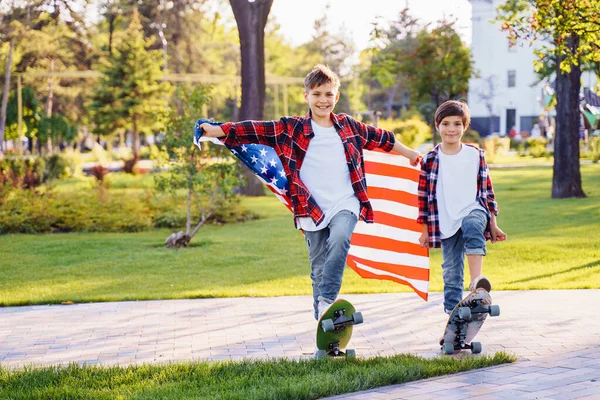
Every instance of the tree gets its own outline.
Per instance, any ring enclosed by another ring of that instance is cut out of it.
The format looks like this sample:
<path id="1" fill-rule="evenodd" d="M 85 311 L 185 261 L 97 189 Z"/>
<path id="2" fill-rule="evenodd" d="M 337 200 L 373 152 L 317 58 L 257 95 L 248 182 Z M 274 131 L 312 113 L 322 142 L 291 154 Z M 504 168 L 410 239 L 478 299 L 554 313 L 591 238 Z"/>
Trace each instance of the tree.
<path id="1" fill-rule="evenodd" d="M 430 31 L 425 27 L 416 35 L 416 47 L 407 62 L 403 63 L 403 71 L 408 77 L 410 86 L 412 103 L 420 106 L 421 110 L 429 110 L 425 113 L 434 129 L 433 111 L 445 101 L 466 96 L 470 77 L 473 73 L 473 62 L 469 48 L 463 44 L 454 27 L 455 22 L 441 21 L 438 26 Z M 432 143 L 436 144 L 436 135 L 434 134 Z"/>
<path id="2" fill-rule="evenodd" d="M 241 69 L 242 89 L 240 115 L 240 120 L 262 120 L 264 116 L 265 92 L 265 65 L 264 42 L 264 31 L 273 0 L 229 0 L 232 8 L 238 28 L 241 54 Z M 243 195 L 258 196 L 264 195 L 264 188 L 262 184 L 247 167 L 243 167 L 248 182 L 242 190 Z"/>
<path id="3" fill-rule="evenodd" d="M 187 205 L 187 216 L 185 233 L 181 231 L 173 234 L 166 239 L 165 246 L 177 248 L 186 247 L 197 232 L 218 210 L 228 208 L 233 204 L 239 201 L 239 197 L 234 191 L 241 184 L 237 166 L 230 153 L 228 155 L 213 146 L 206 146 L 200 155 L 197 148 L 192 144 L 193 140 L 194 124 L 197 112 L 208 100 L 206 91 L 203 87 L 190 90 L 180 87 L 177 93 L 184 112 L 180 114 L 172 110 L 167 122 L 165 138 L 160 145 L 166 156 L 163 162 L 169 166 L 166 172 L 155 178 L 157 190 L 162 192 L 170 191 L 178 202 L 177 191 L 185 190 Z M 214 163 L 215 158 L 226 161 Z"/>
<path id="4" fill-rule="evenodd" d="M 541 71 L 550 64 L 554 65 L 556 77 L 556 127 L 554 147 L 554 160 L 552 190 L 552 198 L 585 197 L 581 181 L 579 139 L 579 99 L 582 65 L 600 60 L 600 2 L 585 0 L 509 0 L 498 8 L 497 20 L 502 22 L 502 29 L 508 33 L 508 37 L 514 46 L 518 40 L 531 42 L 542 39 L 543 46 L 535 52 L 539 59 L 534 64 L 537 71 Z"/>
<path id="5" fill-rule="evenodd" d="M 95 90 L 90 108 L 93 110 L 97 131 L 103 134 L 111 134 L 116 129 L 122 128 L 131 129 L 133 137 L 133 157 L 134 163 L 139 159 L 140 141 L 140 132 L 161 128 L 157 115 L 163 113 L 167 106 L 166 96 L 169 90 L 169 84 L 161 80 L 164 73 L 160 70 L 163 63 L 162 50 L 147 50 L 153 41 L 144 38 L 138 13 L 134 11 L 128 28 L 124 36 L 116 45 L 112 54 L 108 58 L 101 68 L 102 74 L 99 87 Z"/>
<path id="6" fill-rule="evenodd" d="M 373 54 L 369 74 L 373 78 L 386 90 L 385 111 L 385 119 L 391 118 L 393 103 L 398 93 L 404 89 L 408 89 L 407 76 L 404 71 L 408 69 L 404 64 L 411 62 L 411 55 L 414 51 L 416 44 L 416 32 L 419 26 L 418 20 L 410 15 L 408 8 L 404 8 L 399 14 L 397 19 L 391 22 L 388 28 L 382 28 L 376 22 L 372 35 L 372 40 L 376 43 L 376 47 L 372 49 Z"/>

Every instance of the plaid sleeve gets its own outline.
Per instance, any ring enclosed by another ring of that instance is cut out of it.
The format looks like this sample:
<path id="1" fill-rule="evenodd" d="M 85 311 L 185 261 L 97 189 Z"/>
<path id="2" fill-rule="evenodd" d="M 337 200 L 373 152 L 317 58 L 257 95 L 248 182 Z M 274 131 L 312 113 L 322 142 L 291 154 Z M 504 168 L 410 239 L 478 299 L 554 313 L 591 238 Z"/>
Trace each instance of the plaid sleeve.
<path id="1" fill-rule="evenodd" d="M 363 140 L 364 149 L 368 150 L 372 150 L 379 148 L 387 152 L 391 151 L 395 143 L 396 139 L 393 132 L 362 123 L 349 117 Z"/>
<path id="2" fill-rule="evenodd" d="M 481 176 L 483 181 L 485 178 L 485 185 L 482 187 L 485 187 L 487 192 L 486 199 L 487 206 L 488 210 L 494 214 L 494 215 L 498 215 L 499 210 L 498 205 L 496 201 L 490 174 L 483 152 L 480 152 L 480 160 Z"/>
<path id="3" fill-rule="evenodd" d="M 226 136 L 222 140 L 223 143 L 233 146 L 238 146 L 244 144 L 258 144 L 267 145 L 274 148 L 277 144 L 279 136 L 287 130 L 287 124 L 285 118 L 275 121 L 256 121 L 250 120 L 239 122 L 230 122 L 222 124 L 221 127 Z"/>
<path id="4" fill-rule="evenodd" d="M 421 162 L 421 167 L 418 186 L 418 198 L 419 214 L 417 219 L 417 223 L 422 224 L 426 224 L 427 222 L 428 211 L 427 204 L 427 199 L 428 177 L 426 169 L 426 163 L 424 159 Z"/>

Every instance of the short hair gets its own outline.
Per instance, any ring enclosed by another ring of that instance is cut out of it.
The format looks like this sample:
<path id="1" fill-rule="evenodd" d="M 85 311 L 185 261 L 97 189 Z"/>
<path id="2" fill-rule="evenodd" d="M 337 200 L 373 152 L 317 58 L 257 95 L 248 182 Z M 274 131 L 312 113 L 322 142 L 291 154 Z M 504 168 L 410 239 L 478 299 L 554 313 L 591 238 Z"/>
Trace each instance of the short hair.
<path id="1" fill-rule="evenodd" d="M 436 110 L 434 119 L 436 128 L 440 124 L 443 119 L 449 116 L 458 116 L 462 118 L 463 125 L 465 130 L 469 127 L 471 118 L 470 115 L 470 111 L 468 106 L 464 101 L 449 100 L 440 105 Z"/>
<path id="2" fill-rule="evenodd" d="M 332 83 L 337 91 L 340 85 L 340 81 L 337 75 L 330 69 L 327 66 L 320 64 L 314 66 L 312 70 L 306 77 L 304 81 L 305 90 L 308 92 L 309 90 L 327 83 Z"/>

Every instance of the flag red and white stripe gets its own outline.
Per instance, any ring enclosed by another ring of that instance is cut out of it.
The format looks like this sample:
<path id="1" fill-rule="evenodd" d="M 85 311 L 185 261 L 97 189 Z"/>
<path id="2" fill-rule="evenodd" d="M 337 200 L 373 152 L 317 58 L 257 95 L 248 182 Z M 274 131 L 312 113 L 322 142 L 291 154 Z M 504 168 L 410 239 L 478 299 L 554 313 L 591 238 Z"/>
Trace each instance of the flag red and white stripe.
<path id="1" fill-rule="evenodd" d="M 428 249 L 420 247 L 418 240 L 422 229 L 416 222 L 418 214 L 418 190 L 419 168 L 410 166 L 408 159 L 402 156 L 381 151 L 365 151 L 364 156 L 368 195 L 374 211 L 374 223 L 368 224 L 363 221 L 358 222 L 352 237 L 347 264 L 361 276 L 365 278 L 394 281 L 409 286 L 423 299 L 427 301 L 430 275 Z M 234 147 L 228 146 L 232 153 L 249 167 L 256 174 L 291 212 L 291 201 L 288 195 L 288 184 L 282 167 L 274 150 L 262 145 L 253 144 Z M 219 144 L 223 144 L 216 139 L 200 137 L 197 142 L 210 141 Z"/>
<path id="2" fill-rule="evenodd" d="M 408 285 L 424 300 L 428 299 L 429 280 L 430 274 L 428 249 L 420 246 L 418 240 L 421 233 L 421 227 L 416 221 L 418 214 L 418 190 L 419 168 L 410 166 L 408 159 L 402 156 L 385 152 L 364 150 L 364 156 L 368 195 L 374 211 L 374 223 L 368 224 L 363 221 L 358 222 L 351 240 L 351 244 L 347 264 L 362 277 L 383 280 L 389 280 Z"/>

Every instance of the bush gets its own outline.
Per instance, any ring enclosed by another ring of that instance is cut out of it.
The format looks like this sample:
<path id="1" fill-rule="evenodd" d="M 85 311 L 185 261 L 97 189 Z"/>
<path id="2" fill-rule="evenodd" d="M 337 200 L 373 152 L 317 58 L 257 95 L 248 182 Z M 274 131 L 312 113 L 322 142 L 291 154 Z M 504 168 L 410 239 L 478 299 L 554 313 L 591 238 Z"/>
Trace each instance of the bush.
<path id="1" fill-rule="evenodd" d="M 427 140 L 431 135 L 431 129 L 427 123 L 420 117 L 416 115 L 412 115 L 409 119 L 404 120 L 398 119 L 379 120 L 378 127 L 394 132 L 398 140 L 408 147 L 413 148 L 417 148 Z"/>
<path id="2" fill-rule="evenodd" d="M 68 177 L 69 173 L 68 168 L 69 168 L 67 159 L 58 154 L 55 154 L 47 158 L 46 162 L 46 166 L 44 176 L 44 181 L 49 180 L 62 179 Z"/>
<path id="3" fill-rule="evenodd" d="M 46 164 L 43 158 L 37 157 L 39 158 L 7 158 L 0 161 L 0 184 L 16 188 L 33 189 L 41 185 L 44 179 Z"/>
<path id="4" fill-rule="evenodd" d="M 186 204 L 181 194 L 182 201 L 174 202 L 171 194 L 152 195 L 149 191 L 133 190 L 114 190 L 101 186 L 83 188 L 76 191 L 65 191 L 58 192 L 47 190 L 43 193 L 19 188 L 6 192 L 0 185 L 0 234 L 20 233 L 101 232 L 135 232 L 149 230 L 155 228 L 180 228 L 185 225 L 187 212 Z M 256 214 L 244 209 L 238 201 L 224 207 L 220 207 L 207 223 L 219 224 L 245 221 L 258 218 Z M 194 217 L 199 218 L 199 210 L 192 210 Z"/>
<path id="5" fill-rule="evenodd" d="M 546 143 L 547 143 L 545 138 L 528 138 L 525 142 L 525 150 L 533 157 L 539 158 L 542 157 L 548 157 L 551 155 L 549 151 L 546 150 Z"/>
<path id="6" fill-rule="evenodd" d="M 492 160 L 499 154 L 503 154 L 507 153 L 510 149 L 510 140 L 508 137 L 490 136 L 483 139 L 483 147 L 486 153 L 486 158 Z"/>
<path id="7" fill-rule="evenodd" d="M 15 190 L 9 194 L 0 208 L 0 234 L 13 233 L 89 232 L 134 232 L 151 229 L 153 225 L 152 217 L 148 207 L 139 196 L 127 196 L 125 200 L 121 195 L 116 195 L 101 187 L 94 190 L 79 191 L 76 196 L 71 192 L 57 193 L 47 192 L 43 194 L 25 190 Z"/>
<path id="8" fill-rule="evenodd" d="M 596 137 L 591 137 L 589 140 L 589 144 L 588 144 L 592 161 L 592 162 L 597 163 L 600 161 L 600 136 L 594 136 Z"/>
<path id="9" fill-rule="evenodd" d="M 476 131 L 472 129 L 468 129 L 463 135 L 462 140 L 463 143 L 467 143 L 472 144 L 479 146 L 481 145 L 481 137 L 478 131 Z"/>

